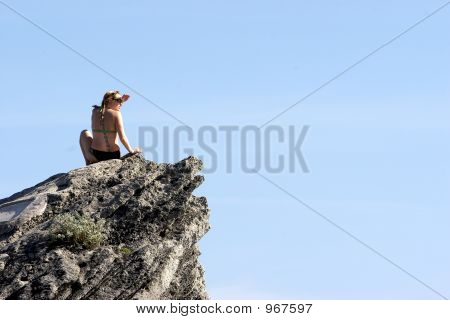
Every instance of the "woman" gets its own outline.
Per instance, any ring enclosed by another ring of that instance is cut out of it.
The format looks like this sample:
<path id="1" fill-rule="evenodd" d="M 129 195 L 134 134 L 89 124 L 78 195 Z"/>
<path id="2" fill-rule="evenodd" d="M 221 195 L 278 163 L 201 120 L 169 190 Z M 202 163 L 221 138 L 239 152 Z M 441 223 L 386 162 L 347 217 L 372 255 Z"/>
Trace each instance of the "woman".
<path id="1" fill-rule="evenodd" d="M 91 118 L 93 134 L 86 129 L 83 130 L 80 135 L 80 145 L 86 164 L 87 165 L 106 160 L 113 159 L 120 159 L 120 148 L 118 144 L 118 138 L 128 151 L 133 154 L 141 152 L 140 147 L 132 148 L 129 143 L 126 135 L 124 129 L 122 116 L 120 110 L 123 103 L 128 100 L 129 95 L 122 95 L 117 91 L 109 91 L 104 94 L 101 106 L 94 105 Z"/>

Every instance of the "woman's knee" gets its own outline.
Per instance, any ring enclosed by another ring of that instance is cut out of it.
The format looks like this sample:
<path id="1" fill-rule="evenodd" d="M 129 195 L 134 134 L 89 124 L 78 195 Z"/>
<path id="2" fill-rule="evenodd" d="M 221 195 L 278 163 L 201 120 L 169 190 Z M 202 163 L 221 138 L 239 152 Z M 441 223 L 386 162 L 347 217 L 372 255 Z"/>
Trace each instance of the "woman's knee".
<path id="1" fill-rule="evenodd" d="M 85 129 L 81 131 L 80 136 L 80 137 L 84 137 L 93 138 L 92 133 L 86 129 Z"/>

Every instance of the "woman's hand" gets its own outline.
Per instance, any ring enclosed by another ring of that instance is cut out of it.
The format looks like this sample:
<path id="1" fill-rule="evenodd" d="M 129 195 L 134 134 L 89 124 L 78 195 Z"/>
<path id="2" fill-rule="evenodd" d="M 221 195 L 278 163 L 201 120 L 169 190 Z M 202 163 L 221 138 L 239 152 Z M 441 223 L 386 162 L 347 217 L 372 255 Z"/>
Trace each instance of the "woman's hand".
<path id="1" fill-rule="evenodd" d="M 142 152 L 143 151 L 139 148 L 141 147 L 137 147 L 133 149 L 131 153 L 134 154 Z"/>

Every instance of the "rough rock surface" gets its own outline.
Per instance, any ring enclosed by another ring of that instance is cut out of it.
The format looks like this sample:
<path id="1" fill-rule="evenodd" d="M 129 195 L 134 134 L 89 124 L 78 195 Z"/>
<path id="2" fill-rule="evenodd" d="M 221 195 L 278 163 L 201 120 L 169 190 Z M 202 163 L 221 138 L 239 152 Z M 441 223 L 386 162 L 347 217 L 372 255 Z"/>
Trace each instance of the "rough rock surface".
<path id="1" fill-rule="evenodd" d="M 201 161 L 193 156 L 174 164 L 159 164 L 145 159 L 140 153 L 120 159 L 109 160 L 55 175 L 31 188 L 26 189 L 0 201 L 0 299 L 209 299 L 205 287 L 204 272 L 197 259 L 200 254 L 197 242 L 209 229 L 209 211 L 205 197 L 197 197 L 191 194 L 203 181 L 204 177 L 196 174 L 202 167 Z M 88 214 L 96 219 L 105 218 L 110 229 L 108 239 L 102 245 L 90 250 L 77 245 L 55 244 L 50 240 L 49 230 L 55 216 L 66 212 Z"/>

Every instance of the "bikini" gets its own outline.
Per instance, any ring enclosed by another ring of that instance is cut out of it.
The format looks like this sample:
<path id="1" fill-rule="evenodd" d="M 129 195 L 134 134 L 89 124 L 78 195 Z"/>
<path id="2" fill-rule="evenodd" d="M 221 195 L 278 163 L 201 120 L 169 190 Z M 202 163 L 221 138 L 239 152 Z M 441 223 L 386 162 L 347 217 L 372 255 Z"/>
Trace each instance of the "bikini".
<path id="1" fill-rule="evenodd" d="M 100 161 L 102 161 L 112 159 L 120 159 L 120 149 L 116 151 L 110 152 L 112 151 L 107 151 L 107 152 L 91 148 L 91 151 L 96 158 Z M 104 135 L 104 137 L 108 150 L 112 150 L 110 145 L 106 134 L 109 133 L 115 133 L 118 131 L 114 130 L 107 130 L 106 131 L 103 116 L 100 121 L 103 129 L 92 129 L 93 132 L 102 132 Z M 94 106 L 94 108 L 99 108 L 98 106 Z"/>

